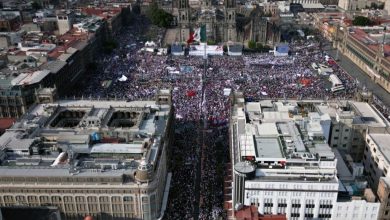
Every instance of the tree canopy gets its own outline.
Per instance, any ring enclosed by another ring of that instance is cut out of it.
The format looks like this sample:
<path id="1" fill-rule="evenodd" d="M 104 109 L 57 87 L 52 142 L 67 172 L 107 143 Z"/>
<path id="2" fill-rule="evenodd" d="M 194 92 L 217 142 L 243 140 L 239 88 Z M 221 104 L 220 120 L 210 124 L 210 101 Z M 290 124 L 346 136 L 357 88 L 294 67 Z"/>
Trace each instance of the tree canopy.
<path id="1" fill-rule="evenodd" d="M 367 26 L 372 25 L 373 22 L 368 18 L 363 16 L 357 16 L 357 18 L 356 16 L 352 22 L 353 25 L 358 26 Z"/>
<path id="2" fill-rule="evenodd" d="M 150 19 L 152 23 L 160 27 L 169 27 L 171 23 L 173 20 L 173 16 L 170 14 L 161 9 L 159 9 L 157 4 L 155 3 L 153 3 L 150 7 L 147 13 L 148 18 Z"/>

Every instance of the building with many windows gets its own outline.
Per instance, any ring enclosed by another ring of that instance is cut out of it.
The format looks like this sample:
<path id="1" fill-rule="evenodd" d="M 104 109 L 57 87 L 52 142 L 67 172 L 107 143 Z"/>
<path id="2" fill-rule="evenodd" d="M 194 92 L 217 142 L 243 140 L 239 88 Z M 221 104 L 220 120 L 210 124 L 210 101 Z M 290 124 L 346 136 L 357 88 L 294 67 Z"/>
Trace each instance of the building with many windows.
<path id="1" fill-rule="evenodd" d="M 354 162 L 347 152 L 332 148 L 328 144 L 328 138 L 332 136 L 332 124 L 329 114 L 320 110 L 322 106 L 328 108 L 336 108 L 337 101 L 326 102 L 319 100 L 283 101 L 267 100 L 245 103 L 243 99 L 237 96 L 233 108 L 230 129 L 231 135 L 230 139 L 232 164 L 231 206 L 225 203 L 225 207 L 232 207 L 236 211 L 246 206 L 256 206 L 260 215 L 273 214 L 285 214 L 288 219 L 305 219 L 309 218 L 318 219 L 377 219 L 380 204 L 377 200 L 376 195 L 367 186 L 367 181 L 363 174 L 363 164 Z M 349 207 L 353 207 L 352 215 L 344 216 L 340 210 Z"/>
<path id="2" fill-rule="evenodd" d="M 364 160 L 363 162 L 368 181 L 371 187 L 377 192 L 379 200 L 381 201 L 381 206 L 378 219 L 382 220 L 386 220 L 390 219 L 390 178 L 389 174 L 390 166 L 390 149 L 389 147 L 390 135 L 389 131 L 379 133 L 374 131 L 368 130 L 366 137 L 366 147 L 364 153 Z"/>
<path id="3" fill-rule="evenodd" d="M 334 45 L 342 53 L 350 59 L 361 69 L 375 82 L 389 92 L 390 92 L 390 39 L 389 27 L 385 25 L 374 27 L 337 27 L 333 33 Z"/>
<path id="4" fill-rule="evenodd" d="M 173 125 L 172 116 L 173 112 L 170 101 L 170 90 L 160 91 L 157 101 L 131 101 L 63 100 L 52 103 L 39 104 L 26 114 L 0 137 L 0 206 L 57 206 L 64 219 L 80 219 L 89 214 L 96 219 L 155 219 L 162 216 L 164 211 L 168 194 L 170 178 L 167 172 L 167 149 L 170 144 Z"/>
<path id="5" fill-rule="evenodd" d="M 338 101 L 340 102 L 329 103 L 326 105 L 319 105 L 315 107 L 321 115 L 329 115 L 331 120 L 331 128 L 327 137 L 329 145 L 349 154 L 354 162 L 361 162 L 363 158 L 365 143 L 365 136 L 368 129 L 374 129 L 378 131 L 384 131 L 388 125 L 387 121 L 383 117 L 377 110 L 367 103 L 363 102 L 347 101 Z"/>

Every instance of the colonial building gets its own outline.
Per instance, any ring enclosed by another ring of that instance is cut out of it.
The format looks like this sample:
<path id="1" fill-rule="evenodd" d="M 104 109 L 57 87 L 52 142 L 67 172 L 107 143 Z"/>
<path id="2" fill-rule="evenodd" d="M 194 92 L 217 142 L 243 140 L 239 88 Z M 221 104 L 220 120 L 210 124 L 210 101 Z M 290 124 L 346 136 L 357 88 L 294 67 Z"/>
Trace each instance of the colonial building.
<path id="1" fill-rule="evenodd" d="M 167 173 L 167 152 L 171 142 L 173 123 L 173 111 L 170 100 L 171 95 L 169 90 L 159 91 L 156 101 L 137 101 L 129 102 L 123 101 L 63 100 L 52 103 L 38 104 L 27 113 L 0 137 L 0 206 L 9 206 L 26 205 L 31 207 L 42 206 L 57 206 L 63 219 L 80 219 L 89 214 L 97 219 L 145 219 L 152 220 L 161 217 L 165 209 L 169 188 L 170 177 Z"/>
<path id="2" fill-rule="evenodd" d="M 184 42 L 189 38 L 189 34 L 196 28 L 202 25 L 206 26 L 207 39 L 217 42 L 237 41 L 236 20 L 236 5 L 235 0 L 225 0 L 223 6 L 217 5 L 213 5 L 211 0 L 202 0 L 201 3 L 200 8 L 191 8 L 188 0 L 177 0 L 176 6 L 177 8 L 173 10 L 178 12 L 177 18 L 179 31 L 180 32 L 178 41 Z"/>
<path id="3" fill-rule="evenodd" d="M 373 80 L 390 93 L 390 41 L 388 28 L 382 26 L 376 27 L 340 27 L 333 33 L 334 47 L 338 47 L 339 51 L 349 58 Z"/>

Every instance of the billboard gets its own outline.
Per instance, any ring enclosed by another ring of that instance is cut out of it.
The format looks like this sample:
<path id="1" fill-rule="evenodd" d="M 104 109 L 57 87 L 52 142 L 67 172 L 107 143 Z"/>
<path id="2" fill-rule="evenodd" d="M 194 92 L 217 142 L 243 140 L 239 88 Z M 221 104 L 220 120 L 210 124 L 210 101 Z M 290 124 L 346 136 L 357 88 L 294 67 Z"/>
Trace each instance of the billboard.
<path id="1" fill-rule="evenodd" d="M 196 56 L 204 56 L 205 54 L 205 47 L 206 49 L 206 54 L 209 55 L 223 55 L 223 48 L 222 46 L 210 45 L 191 45 L 189 49 L 189 55 Z"/>

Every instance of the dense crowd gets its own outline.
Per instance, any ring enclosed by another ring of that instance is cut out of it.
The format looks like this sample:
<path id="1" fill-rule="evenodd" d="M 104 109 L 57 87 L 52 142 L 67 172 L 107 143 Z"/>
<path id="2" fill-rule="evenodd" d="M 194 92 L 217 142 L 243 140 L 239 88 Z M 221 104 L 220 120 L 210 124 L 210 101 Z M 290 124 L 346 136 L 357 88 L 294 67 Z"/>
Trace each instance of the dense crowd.
<path id="1" fill-rule="evenodd" d="M 117 36 L 119 47 L 110 54 L 103 55 L 97 59 L 98 67 L 95 73 L 90 74 L 86 84 L 74 92 L 74 96 L 120 98 L 128 100 L 151 99 L 159 89 L 170 88 L 173 92 L 173 103 L 176 118 L 175 127 L 175 142 L 171 149 L 172 160 L 170 166 L 173 175 L 171 185 L 168 207 L 165 215 L 166 219 L 190 219 L 195 215 L 201 219 L 216 219 L 223 214 L 223 189 L 224 165 L 228 158 L 228 128 L 230 104 L 229 91 L 242 91 L 247 99 L 292 98 L 300 99 L 305 98 L 350 98 L 355 91 L 355 83 L 349 76 L 336 65 L 332 65 L 333 70 L 343 83 L 346 89 L 336 95 L 331 92 L 327 76 L 319 74 L 309 66 L 313 63 L 327 63 L 318 43 L 311 41 L 297 41 L 291 43 L 291 56 L 285 57 L 276 57 L 271 54 L 257 54 L 234 57 L 223 56 L 219 57 L 209 57 L 206 62 L 202 57 L 184 57 L 161 56 L 146 52 L 139 52 L 144 45 L 144 39 L 140 38 L 146 29 L 143 19 L 139 19 L 137 24 L 124 29 L 121 35 Z M 155 37 L 154 42 L 162 41 L 162 35 Z M 156 31 L 163 33 L 163 29 Z M 126 80 L 119 80 L 124 76 Z"/>

